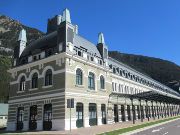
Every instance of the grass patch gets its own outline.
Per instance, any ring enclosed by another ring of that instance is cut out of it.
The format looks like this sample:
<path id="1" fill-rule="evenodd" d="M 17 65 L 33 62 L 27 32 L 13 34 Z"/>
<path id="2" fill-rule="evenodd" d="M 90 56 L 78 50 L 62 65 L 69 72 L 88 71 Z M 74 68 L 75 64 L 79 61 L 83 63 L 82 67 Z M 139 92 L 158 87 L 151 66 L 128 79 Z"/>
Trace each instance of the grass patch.
<path id="1" fill-rule="evenodd" d="M 156 124 L 164 122 L 178 118 L 180 118 L 180 116 L 175 116 L 177 117 L 173 117 L 169 118 L 156 121 L 152 122 L 150 122 L 143 124 L 138 125 L 130 127 L 119 129 L 113 131 L 107 132 L 100 134 L 98 135 L 116 135 L 128 132 L 138 129 L 139 129 L 150 126 Z"/>

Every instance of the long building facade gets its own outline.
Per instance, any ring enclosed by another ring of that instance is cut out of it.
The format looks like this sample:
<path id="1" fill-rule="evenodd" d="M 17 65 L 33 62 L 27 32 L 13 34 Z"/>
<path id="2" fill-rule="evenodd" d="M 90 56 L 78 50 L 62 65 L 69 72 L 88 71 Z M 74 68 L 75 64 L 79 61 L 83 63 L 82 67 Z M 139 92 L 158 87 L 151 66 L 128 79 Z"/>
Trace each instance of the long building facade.
<path id="1" fill-rule="evenodd" d="M 108 56 L 108 47 L 105 43 L 103 34 L 99 33 L 97 46 L 78 34 L 78 26 L 71 23 L 70 13 L 68 9 L 65 9 L 62 15 L 57 15 L 51 19 L 48 20 L 47 34 L 41 38 L 27 45 L 26 32 L 24 29 L 20 32 L 14 52 L 14 56 L 13 67 L 7 72 L 11 73 L 12 77 L 10 84 L 9 100 L 8 123 L 7 130 L 10 131 L 20 130 L 24 131 L 31 130 L 66 130 L 105 124 L 113 124 L 117 122 L 122 122 L 131 121 L 135 123 L 136 120 L 142 120 L 152 118 L 156 119 L 166 117 L 174 116 L 180 113 L 179 107 L 180 95 L 172 89 L 124 64 Z"/>

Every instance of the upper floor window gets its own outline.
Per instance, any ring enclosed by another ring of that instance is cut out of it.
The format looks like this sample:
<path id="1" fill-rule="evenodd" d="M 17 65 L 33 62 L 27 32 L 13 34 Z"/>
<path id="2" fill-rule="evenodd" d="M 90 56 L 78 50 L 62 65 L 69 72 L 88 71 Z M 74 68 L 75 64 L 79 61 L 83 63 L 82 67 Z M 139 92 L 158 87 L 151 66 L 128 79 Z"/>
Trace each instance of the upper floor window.
<path id="1" fill-rule="evenodd" d="M 113 67 L 113 73 L 116 73 L 116 68 Z"/>
<path id="2" fill-rule="evenodd" d="M 78 85 L 82 85 L 82 80 L 83 78 L 81 69 L 78 68 L 76 71 L 76 84 Z"/>
<path id="3" fill-rule="evenodd" d="M 101 89 L 105 89 L 105 80 L 103 76 L 101 74 L 100 79 L 100 87 Z"/>
<path id="4" fill-rule="evenodd" d="M 78 51 L 78 56 L 82 56 L 82 52 L 80 51 Z"/>
<path id="5" fill-rule="evenodd" d="M 91 61 L 94 61 L 94 57 L 91 57 Z"/>
<path id="6" fill-rule="evenodd" d="M 38 74 L 36 73 L 34 73 L 32 77 L 32 83 L 31 81 L 32 85 L 31 83 L 32 89 L 34 88 L 37 88 L 38 86 Z"/>
<path id="7" fill-rule="evenodd" d="M 52 85 L 52 71 L 53 70 L 49 69 L 46 71 L 45 78 L 45 86 Z"/>
<path id="8" fill-rule="evenodd" d="M 25 81 L 25 76 L 22 76 L 20 80 L 20 87 L 19 91 L 24 91 L 25 89 L 26 82 Z"/>
<path id="9" fill-rule="evenodd" d="M 95 90 L 95 77 L 93 73 L 91 72 L 90 71 L 88 78 L 88 88 L 91 89 Z"/>

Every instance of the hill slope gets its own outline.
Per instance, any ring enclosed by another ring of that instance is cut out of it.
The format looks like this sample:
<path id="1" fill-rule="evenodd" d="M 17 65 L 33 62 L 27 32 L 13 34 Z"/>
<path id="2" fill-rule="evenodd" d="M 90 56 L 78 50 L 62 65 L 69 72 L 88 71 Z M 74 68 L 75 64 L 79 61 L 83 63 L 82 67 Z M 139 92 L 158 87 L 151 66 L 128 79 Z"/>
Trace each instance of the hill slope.
<path id="1" fill-rule="evenodd" d="M 169 61 L 156 58 L 144 56 L 139 55 L 127 54 L 122 53 L 115 51 L 110 51 L 109 54 L 109 56 L 130 66 L 143 73 L 147 74 L 154 79 L 166 85 L 171 87 L 177 91 L 178 91 L 179 87 L 180 75 L 180 67 L 174 63 Z"/>

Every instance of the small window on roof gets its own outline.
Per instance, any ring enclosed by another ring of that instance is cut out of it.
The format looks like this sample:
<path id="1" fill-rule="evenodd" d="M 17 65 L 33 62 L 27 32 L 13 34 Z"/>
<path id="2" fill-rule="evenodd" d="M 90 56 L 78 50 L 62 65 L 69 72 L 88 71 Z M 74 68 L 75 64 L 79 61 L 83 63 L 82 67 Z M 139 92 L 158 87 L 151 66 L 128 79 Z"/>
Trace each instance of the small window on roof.
<path id="1" fill-rule="evenodd" d="M 78 51 L 78 56 L 82 56 L 82 52 L 80 51 Z"/>
<path id="2" fill-rule="evenodd" d="M 36 61 L 37 59 L 37 57 L 35 56 L 33 56 L 33 60 Z"/>
<path id="3" fill-rule="evenodd" d="M 116 73 L 116 68 L 113 67 L 113 73 Z"/>
<path id="4" fill-rule="evenodd" d="M 90 57 L 91 61 L 94 61 L 94 57 L 90 56 L 92 57 Z"/>
<path id="5" fill-rule="evenodd" d="M 100 65 L 102 65 L 102 60 L 99 60 Z"/>

